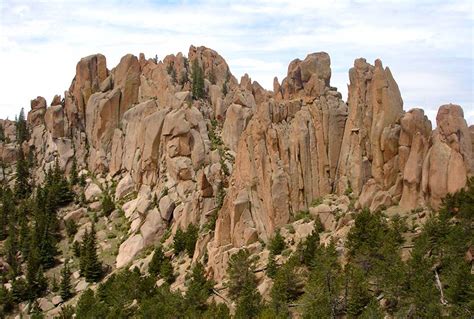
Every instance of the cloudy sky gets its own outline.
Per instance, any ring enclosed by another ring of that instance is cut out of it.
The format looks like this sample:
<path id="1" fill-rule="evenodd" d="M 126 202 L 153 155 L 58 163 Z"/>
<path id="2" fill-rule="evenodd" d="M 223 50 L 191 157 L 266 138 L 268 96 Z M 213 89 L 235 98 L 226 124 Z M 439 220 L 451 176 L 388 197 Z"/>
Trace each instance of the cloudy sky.
<path id="1" fill-rule="evenodd" d="M 473 8 L 470 0 L 449 1 L 445 0 L 429 1 L 325 0 L 299 1 L 288 0 L 238 1 L 105 1 L 22 1 L 0 0 L 0 117 L 14 117 L 22 106 L 29 111 L 29 101 L 40 94 L 50 102 L 54 94 L 61 94 L 68 88 L 75 73 L 75 65 L 81 57 L 100 52 L 106 56 L 109 69 L 113 68 L 124 54 L 131 53 L 138 55 L 141 51 L 148 57 L 154 57 L 156 53 L 160 59 L 170 53 L 187 52 L 191 44 L 208 46 L 219 52 L 228 61 L 232 72 L 237 78 L 246 73 L 265 87 L 271 89 L 274 75 L 281 80 L 286 73 L 288 63 L 295 58 L 303 58 L 310 52 L 325 51 L 331 55 L 333 73 L 332 84 L 347 98 L 348 71 L 356 57 L 365 57 L 371 64 L 377 58 L 381 58 L 385 66 L 389 66 L 401 89 L 405 109 L 422 106 L 433 121 L 440 105 L 451 102 L 462 105 L 469 123 L 474 125 Z"/>

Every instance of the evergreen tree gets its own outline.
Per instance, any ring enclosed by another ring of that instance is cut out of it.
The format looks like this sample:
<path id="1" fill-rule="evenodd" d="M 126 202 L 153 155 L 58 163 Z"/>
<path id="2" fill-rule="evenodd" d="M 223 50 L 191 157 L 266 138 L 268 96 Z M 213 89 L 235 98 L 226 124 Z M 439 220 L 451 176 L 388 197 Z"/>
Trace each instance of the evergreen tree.
<path id="1" fill-rule="evenodd" d="M 290 316 L 289 309 L 289 303 L 297 299 L 300 294 L 301 296 L 303 286 L 296 272 L 296 267 L 297 263 L 295 258 L 290 258 L 279 270 L 276 274 L 272 288 L 270 292 L 271 300 L 271 306 L 276 314 L 282 317 L 286 318 Z"/>
<path id="2" fill-rule="evenodd" d="M 87 282 L 96 282 L 100 280 L 102 276 L 102 263 L 99 261 L 97 253 L 96 234 L 94 225 L 92 225 L 90 232 L 84 234 L 83 245 L 81 252 L 80 261 L 81 275 L 85 276 Z"/>
<path id="3" fill-rule="evenodd" d="M 278 229 L 275 234 L 273 238 L 270 241 L 269 247 L 270 253 L 274 255 L 278 255 L 286 248 L 286 244 L 283 237 L 282 236 L 279 229 Z"/>
<path id="4" fill-rule="evenodd" d="M 69 175 L 69 179 L 70 185 L 74 185 L 78 184 L 79 180 L 77 163 L 77 159 L 76 156 L 73 156 L 73 161 L 71 166 L 71 170 Z M 75 154 L 75 151 L 74 152 Z"/>
<path id="5" fill-rule="evenodd" d="M 68 264 L 69 260 L 67 258 L 64 263 L 63 269 L 61 271 L 60 293 L 62 299 L 64 300 L 68 300 L 72 295 L 70 278 L 71 274 Z"/>
<path id="6" fill-rule="evenodd" d="M 80 259 L 79 262 L 80 275 L 85 278 L 86 266 L 88 263 L 88 252 L 87 254 L 88 245 L 87 241 L 89 240 L 89 232 L 87 228 L 86 228 L 84 233 L 83 235 L 82 242 L 80 246 L 80 251 L 78 255 Z"/>
<path id="7" fill-rule="evenodd" d="M 51 207 L 54 203 L 54 199 L 48 191 L 49 190 L 39 187 L 36 195 L 35 202 L 33 241 L 36 245 L 35 249 L 38 249 L 41 263 L 45 268 L 50 268 L 54 266 L 55 262 L 55 257 L 57 254 L 57 247 L 59 224 L 57 220 L 56 212 Z"/>
<path id="8" fill-rule="evenodd" d="M 17 141 L 20 146 L 23 142 L 28 140 L 29 136 L 28 130 L 27 123 L 25 118 L 24 109 L 22 108 L 18 117 L 16 121 L 16 133 Z"/>
<path id="9" fill-rule="evenodd" d="M 268 259 L 267 268 L 266 272 L 267 276 L 273 279 L 274 279 L 278 269 L 277 266 L 276 262 L 275 257 L 272 253 L 270 253 Z"/>
<path id="10" fill-rule="evenodd" d="M 187 304 L 192 310 L 200 312 L 207 310 L 207 300 L 212 293 L 212 289 L 215 283 L 206 279 L 204 268 L 202 264 L 198 262 L 193 268 L 191 278 L 187 284 L 186 301 Z"/>
<path id="11" fill-rule="evenodd" d="M 0 285 L 0 318 L 3 318 L 14 309 L 15 302 L 11 292 L 6 289 L 3 285 Z"/>
<path id="12" fill-rule="evenodd" d="M 157 276 L 160 272 L 161 271 L 161 267 L 166 257 L 165 256 L 162 249 L 161 245 L 160 245 L 155 248 L 155 250 L 152 259 L 150 262 L 149 267 L 149 273 L 153 275 L 153 276 Z"/>
<path id="13" fill-rule="evenodd" d="M 2 124 L 0 124 L 0 140 L 1 142 L 5 142 L 5 133 L 4 128 Z"/>
<path id="14" fill-rule="evenodd" d="M 335 318 L 340 314 L 342 283 L 341 268 L 337 260 L 337 255 L 333 242 L 327 247 L 323 247 L 319 249 L 315 257 L 315 263 L 308 282 L 305 288 L 305 294 L 302 299 L 303 307 L 303 318 Z"/>
<path id="15" fill-rule="evenodd" d="M 27 260 L 26 279 L 29 291 L 29 296 L 30 300 L 32 300 L 44 293 L 47 287 L 47 282 L 43 272 L 43 268 L 41 264 L 41 258 L 40 260 L 39 250 L 36 243 L 32 242 Z"/>
<path id="16" fill-rule="evenodd" d="M 12 295 L 12 298 L 15 303 L 20 303 L 20 302 L 28 300 L 30 297 L 30 293 L 29 289 L 28 284 L 25 279 L 21 278 L 15 278 L 12 282 L 12 287 L 11 291 Z"/>
<path id="17" fill-rule="evenodd" d="M 14 221 L 14 216 L 10 217 L 9 230 L 9 234 L 5 244 L 6 259 L 8 264 L 10 265 L 12 276 L 15 277 L 19 274 L 20 269 L 20 265 L 17 257 L 18 251 L 18 243 L 17 232 Z"/>
<path id="18" fill-rule="evenodd" d="M 30 233 L 31 231 L 28 225 L 28 221 L 27 216 L 31 210 L 28 206 L 29 203 L 25 203 L 24 200 L 20 205 L 18 210 L 19 238 L 19 249 L 24 257 L 28 256 L 30 247 L 31 237 Z"/>
<path id="19" fill-rule="evenodd" d="M 194 99 L 201 99 L 205 97 L 204 78 L 204 76 L 202 68 L 199 63 L 200 62 L 196 59 L 195 59 L 192 64 L 192 94 Z"/>
<path id="20" fill-rule="evenodd" d="M 304 265 L 311 268 L 314 266 L 315 258 L 319 245 L 320 240 L 318 228 L 317 223 L 315 223 L 315 227 L 312 232 L 304 241 L 300 243 L 298 247 L 298 251 L 300 255 L 300 262 Z"/>
<path id="21" fill-rule="evenodd" d="M 78 301 L 76 308 L 76 318 L 87 319 L 107 318 L 107 310 L 104 304 L 100 303 L 95 297 L 94 293 L 91 289 L 87 289 L 81 296 Z"/>
<path id="22" fill-rule="evenodd" d="M 31 190 L 31 186 L 29 183 L 29 170 L 28 163 L 25 157 L 22 147 L 19 147 L 18 158 L 16 164 L 16 171 L 15 192 L 16 198 L 23 199 L 27 198 L 30 194 Z"/>
<path id="23" fill-rule="evenodd" d="M 250 258 L 250 253 L 244 249 L 230 257 L 228 265 L 228 270 L 229 280 L 226 285 L 229 289 L 229 295 L 237 304 L 235 318 L 253 318 L 257 317 L 261 307 L 261 297 L 257 289 L 257 284 L 256 277 L 254 272 L 255 268 L 255 260 Z"/>
<path id="24" fill-rule="evenodd" d="M 113 201 L 112 197 L 108 191 L 107 190 L 103 192 L 101 200 L 101 205 L 104 216 L 109 216 L 111 212 L 115 209 L 115 205 Z"/>
<path id="25" fill-rule="evenodd" d="M 15 209 L 15 205 L 13 200 L 13 196 L 11 191 L 8 187 L 2 191 L 2 205 L 0 208 L 0 240 L 4 240 L 7 237 L 8 233 L 8 226 L 10 218 L 14 213 Z"/>
<path id="26" fill-rule="evenodd" d="M 372 297 L 369 291 L 368 283 L 366 279 L 365 275 L 361 269 L 357 267 L 348 266 L 347 273 L 349 285 L 348 290 L 347 313 L 350 317 L 354 317 L 355 318 L 361 315 L 361 314 L 372 299 Z"/>
<path id="27" fill-rule="evenodd" d="M 160 275 L 168 284 L 172 284 L 175 280 L 174 269 L 171 262 L 170 258 L 165 258 L 160 268 Z"/>

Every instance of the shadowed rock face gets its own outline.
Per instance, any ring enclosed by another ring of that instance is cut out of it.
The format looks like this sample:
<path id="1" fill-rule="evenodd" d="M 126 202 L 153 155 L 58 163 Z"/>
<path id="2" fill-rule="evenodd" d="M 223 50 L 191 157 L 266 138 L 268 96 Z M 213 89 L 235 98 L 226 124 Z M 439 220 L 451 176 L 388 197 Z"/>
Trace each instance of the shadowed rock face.
<path id="1" fill-rule="evenodd" d="M 289 222 L 297 212 L 308 210 L 312 200 L 331 193 L 342 194 L 350 189 L 358 197 L 357 206 L 376 210 L 384 206 L 398 205 L 407 210 L 423 205 L 438 206 L 442 197 L 463 187 L 473 171 L 473 127 L 468 128 L 460 106 L 451 104 L 440 107 L 435 131 L 421 109 L 404 110 L 401 94 L 389 68 L 384 68 L 378 59 L 373 66 L 364 59 L 356 59 L 349 73 L 350 82 L 347 104 L 330 84 L 331 71 L 329 54 L 322 52 L 309 54 L 304 60 L 294 59 L 289 65 L 287 75 L 280 83 L 275 77 L 273 91 L 267 91 L 245 74 L 238 83 L 222 56 L 208 48 L 191 46 L 186 58 L 182 53 L 166 56 L 162 62 L 126 54 L 114 69 L 108 71 L 105 57 L 99 54 L 83 58 L 77 65 L 75 78 L 63 98 L 56 96 L 49 108 L 43 97 L 33 99 L 28 117 L 30 139 L 23 147 L 37 158 L 36 179 L 41 180 L 45 171 L 58 158 L 61 166 L 68 172 L 75 156 L 80 167 L 118 182 L 117 199 L 136 191 L 139 197 L 123 205 L 125 214 L 132 224 L 128 236 L 119 249 L 116 265 L 124 266 L 145 247 L 157 241 L 169 226 L 173 232 L 192 223 L 203 226 L 209 222 L 220 204 L 215 231 L 203 236 L 197 244 L 193 260 L 199 260 L 207 251 L 209 269 L 217 279 L 222 278 L 229 253 L 234 247 L 251 246 L 260 239 L 267 240 L 277 228 Z M 194 100 L 192 96 L 192 68 L 196 63 L 203 70 L 205 99 Z M 17 150 L 13 143 L 2 142 L 0 152 L 4 162 L 14 163 Z M 13 142 L 15 137 L 14 124 L 3 120 L 5 135 Z"/>

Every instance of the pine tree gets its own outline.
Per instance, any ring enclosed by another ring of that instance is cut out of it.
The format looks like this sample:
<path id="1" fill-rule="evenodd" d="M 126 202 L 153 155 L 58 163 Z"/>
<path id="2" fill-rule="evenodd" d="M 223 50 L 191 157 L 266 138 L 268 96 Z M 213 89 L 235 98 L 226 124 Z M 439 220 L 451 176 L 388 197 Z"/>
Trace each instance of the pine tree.
<path id="1" fill-rule="evenodd" d="M 205 97 L 204 78 L 203 70 L 202 69 L 197 59 L 195 59 L 192 64 L 192 92 L 193 98 L 197 100 Z"/>
<path id="2" fill-rule="evenodd" d="M 102 275 L 102 263 L 99 261 L 97 253 L 96 236 L 96 232 L 93 224 L 89 233 L 85 232 L 83 242 L 83 246 L 81 250 L 80 263 L 81 274 L 85 277 L 87 282 L 96 282 L 101 279 Z"/>
<path id="3" fill-rule="evenodd" d="M 160 245 L 155 248 L 155 250 L 152 259 L 150 262 L 149 267 L 149 273 L 153 275 L 153 276 L 157 276 L 160 272 L 161 271 L 161 267 L 166 257 L 165 256 L 162 249 L 161 245 Z"/>
<path id="4" fill-rule="evenodd" d="M 69 175 L 69 179 L 70 185 L 75 185 L 79 182 L 78 169 L 77 164 L 77 160 L 76 156 L 73 156 L 73 160 L 70 173 Z M 75 151 L 74 152 L 75 154 Z"/>
<path id="5" fill-rule="evenodd" d="M 212 293 L 212 289 L 215 283 L 206 279 L 204 268 L 202 264 L 198 262 L 193 268 L 191 278 L 187 285 L 186 300 L 187 305 L 191 308 L 200 312 L 207 310 L 207 300 Z"/>
<path id="6" fill-rule="evenodd" d="M 2 124 L 0 124 L 0 140 L 1 142 L 5 142 L 5 133 L 4 128 Z"/>
<path id="7" fill-rule="evenodd" d="M 19 249 L 24 257 L 28 256 L 31 238 L 30 229 L 28 225 L 28 221 L 27 216 L 30 210 L 28 206 L 29 200 L 27 203 L 23 202 L 20 205 L 18 210 L 19 240 Z"/>
<path id="8" fill-rule="evenodd" d="M 269 247 L 270 253 L 272 253 L 274 255 L 279 255 L 285 249 L 286 245 L 286 244 L 283 237 L 282 236 L 279 229 L 276 232 L 275 236 L 270 240 Z"/>
<path id="9" fill-rule="evenodd" d="M 270 294 L 271 298 L 271 306 L 276 314 L 286 317 L 290 317 L 289 308 L 289 303 L 297 299 L 298 296 L 301 295 L 303 286 L 301 283 L 299 278 L 296 273 L 296 258 L 290 258 L 279 270 L 276 275 L 274 281 Z"/>
<path id="10" fill-rule="evenodd" d="M 29 183 L 29 169 L 22 147 L 19 147 L 18 158 L 16 164 L 16 172 L 15 191 L 16 198 L 23 199 L 27 198 L 30 194 L 31 190 L 31 186 Z"/>
<path id="11" fill-rule="evenodd" d="M 359 316 L 364 310 L 367 305 L 368 305 L 372 298 L 369 291 L 368 283 L 365 276 L 364 272 L 360 268 L 349 265 L 347 268 L 348 284 L 349 282 L 348 292 L 347 311 L 348 315 L 355 318 Z"/>
<path id="12" fill-rule="evenodd" d="M 41 261 L 38 248 L 36 243 L 32 241 L 27 261 L 27 266 L 26 279 L 29 291 L 29 298 L 32 300 L 44 293 L 47 287 L 47 282 L 43 272 L 43 268 L 41 265 Z"/>
<path id="13" fill-rule="evenodd" d="M 67 300 L 72 296 L 71 287 L 70 277 L 71 275 L 68 264 L 69 260 L 67 258 L 64 263 L 63 270 L 62 268 L 61 275 L 60 290 L 60 294 L 63 300 Z"/>
<path id="14" fill-rule="evenodd" d="M 267 268 L 266 272 L 267 276 L 273 279 L 277 273 L 277 269 L 278 270 L 276 262 L 275 257 L 272 253 L 270 253 L 268 259 Z"/>
<path id="15" fill-rule="evenodd" d="M 88 248 L 89 232 L 87 228 L 86 228 L 84 233 L 83 235 L 82 242 L 80 246 L 80 251 L 79 255 L 80 259 L 79 261 L 80 275 L 85 278 L 86 268 L 86 267 L 88 263 L 88 251 L 87 253 Z"/>
<path id="16" fill-rule="evenodd" d="M 229 289 L 229 294 L 232 299 L 237 302 L 237 307 L 235 317 L 238 318 L 256 318 L 259 312 L 261 305 L 261 296 L 258 291 L 256 277 L 254 272 L 255 268 L 255 261 L 250 257 L 250 253 L 244 249 L 231 256 L 228 265 L 228 272 L 229 280 L 226 285 Z"/>
<path id="17" fill-rule="evenodd" d="M 17 258 L 18 248 L 18 243 L 17 232 L 14 221 L 14 215 L 10 220 L 9 227 L 8 236 L 7 240 L 5 244 L 6 258 L 7 261 L 10 266 L 13 277 L 15 277 L 19 274 L 20 266 L 19 262 Z"/>
<path id="18" fill-rule="evenodd" d="M 18 117 L 16 121 L 16 131 L 17 141 L 20 146 L 21 144 L 29 138 L 27 123 L 25 118 L 24 109 L 22 108 Z"/>
<path id="19" fill-rule="evenodd" d="M 11 190 L 7 188 L 3 190 L 2 195 L 2 205 L 0 209 L 0 240 L 3 240 L 7 237 L 8 233 L 7 227 L 9 223 L 10 217 L 10 216 L 14 215 L 15 207 Z"/>
<path id="20" fill-rule="evenodd" d="M 342 283 L 341 268 L 337 260 L 337 255 L 333 242 L 327 247 L 323 247 L 319 249 L 315 257 L 314 267 L 312 271 L 308 282 L 305 288 L 305 294 L 302 299 L 303 309 L 303 318 L 336 318 L 339 314 L 338 312 L 341 302 L 340 298 L 342 290 Z"/>
<path id="21" fill-rule="evenodd" d="M 174 274 L 174 269 L 171 262 L 170 258 L 165 258 L 160 268 L 160 275 L 168 284 L 172 284 L 175 280 L 176 278 Z"/>

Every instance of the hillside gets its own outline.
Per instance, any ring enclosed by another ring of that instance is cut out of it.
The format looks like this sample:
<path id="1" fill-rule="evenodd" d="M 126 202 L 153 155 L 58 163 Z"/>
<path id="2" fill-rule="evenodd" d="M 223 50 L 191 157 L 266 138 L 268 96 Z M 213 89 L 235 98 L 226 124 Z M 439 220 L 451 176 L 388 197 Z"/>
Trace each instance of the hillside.
<path id="1" fill-rule="evenodd" d="M 75 311 L 78 318 L 150 318 L 159 313 L 166 318 L 221 318 L 230 315 L 240 318 L 287 318 L 404 317 L 473 316 L 472 232 L 474 204 L 474 126 L 468 127 L 461 106 L 453 104 L 439 106 L 435 130 L 421 108 L 404 111 L 402 96 L 389 68 L 377 59 L 373 65 L 359 57 L 350 70 L 347 102 L 331 84 L 330 56 L 322 51 L 290 62 L 287 75 L 281 82 L 275 77 L 273 91 L 266 90 L 246 75 L 237 81 L 224 59 L 210 48 L 190 46 L 188 54 L 167 55 L 162 61 L 126 54 L 115 68 L 108 70 L 104 55 L 92 55 L 79 60 L 70 89 L 52 99 L 49 107 L 43 96 L 33 99 L 28 114 L 21 113 L 16 121 L 0 120 L 1 198 L 0 235 L 2 254 L 0 261 L 2 316 L 30 315 L 69 318 Z"/>

